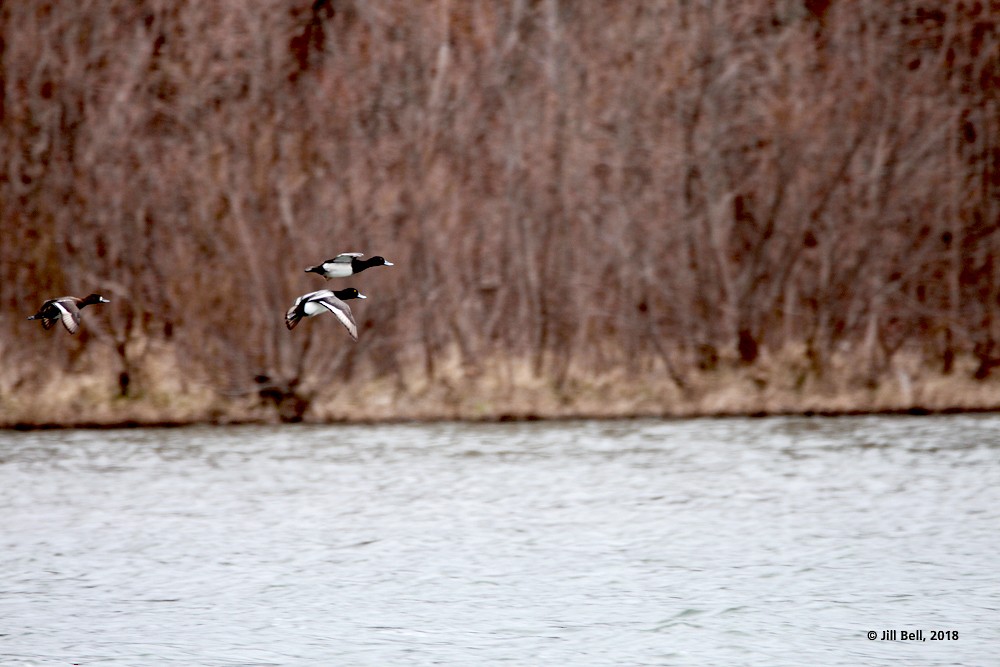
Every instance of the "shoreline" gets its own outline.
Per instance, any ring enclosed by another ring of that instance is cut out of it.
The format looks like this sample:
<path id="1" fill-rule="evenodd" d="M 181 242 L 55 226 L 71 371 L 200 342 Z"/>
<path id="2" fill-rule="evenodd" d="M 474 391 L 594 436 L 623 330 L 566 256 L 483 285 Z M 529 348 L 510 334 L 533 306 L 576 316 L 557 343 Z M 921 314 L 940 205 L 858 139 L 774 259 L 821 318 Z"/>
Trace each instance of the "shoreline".
<path id="1" fill-rule="evenodd" d="M 450 423 L 486 424 L 541 422 L 602 421 L 662 420 L 667 421 L 733 419 L 761 419 L 795 417 L 810 418 L 842 418 L 872 416 L 899 417 L 917 417 L 974 414 L 999 414 L 1000 407 L 951 407 L 938 409 L 915 406 L 907 408 L 824 410 L 691 413 L 682 415 L 670 413 L 636 413 L 615 415 L 578 413 L 546 416 L 532 413 L 499 415 L 494 417 L 418 417 L 339 419 L 316 420 L 312 419 L 284 422 L 259 418 L 208 420 L 173 420 L 147 421 L 132 419 L 102 422 L 94 421 L 66 422 L 0 422 L 0 431 L 24 432 L 58 430 L 116 430 L 150 428 L 172 429 L 203 427 L 256 426 L 297 426 L 433 424 Z"/>

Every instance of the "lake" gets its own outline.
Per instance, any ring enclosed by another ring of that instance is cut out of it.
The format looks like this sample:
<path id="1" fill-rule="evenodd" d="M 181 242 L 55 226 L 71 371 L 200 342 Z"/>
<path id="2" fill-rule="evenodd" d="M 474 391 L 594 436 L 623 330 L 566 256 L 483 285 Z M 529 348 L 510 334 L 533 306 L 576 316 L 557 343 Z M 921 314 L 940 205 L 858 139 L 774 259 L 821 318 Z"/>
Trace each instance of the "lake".
<path id="1" fill-rule="evenodd" d="M 1000 645 L 1000 416 L 727 419 L 254 427 L 0 432 L 0 664 L 101 666 L 426 665 L 975 665 L 997 664 Z M 902 639 L 898 632 L 919 630 L 924 638 Z"/>

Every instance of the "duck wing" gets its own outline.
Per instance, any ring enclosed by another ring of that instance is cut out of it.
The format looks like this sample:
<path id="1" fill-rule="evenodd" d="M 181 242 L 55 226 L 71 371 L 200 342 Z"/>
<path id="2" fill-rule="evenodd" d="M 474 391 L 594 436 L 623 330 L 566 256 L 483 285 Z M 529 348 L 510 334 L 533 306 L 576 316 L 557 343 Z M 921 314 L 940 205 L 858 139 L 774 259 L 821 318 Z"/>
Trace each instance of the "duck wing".
<path id="1" fill-rule="evenodd" d="M 334 258 L 328 260 L 323 264 L 330 263 L 351 263 L 354 258 L 362 257 L 364 253 L 351 252 L 353 253 L 342 253 Z"/>
<path id="2" fill-rule="evenodd" d="M 286 312 L 285 319 L 287 328 L 290 330 L 294 328 L 302 318 L 306 316 L 305 309 L 305 303 L 312 301 L 318 301 L 324 298 L 330 297 L 334 297 L 333 292 L 328 290 L 319 290 L 302 295 L 297 298 L 291 308 Z"/>
<path id="3" fill-rule="evenodd" d="M 74 307 L 66 305 L 59 301 L 54 301 L 52 305 L 59 313 L 59 317 L 65 327 L 70 334 L 74 334 L 78 331 L 80 322 L 80 315 L 78 310 Z M 50 325 L 46 327 L 46 320 L 43 320 L 43 327 L 48 328 L 54 324 L 56 320 L 52 320 Z"/>
<path id="4" fill-rule="evenodd" d="M 297 324 L 301 320 L 301 316 L 298 311 L 298 308 L 300 301 L 296 301 L 296 304 L 286 312 L 285 319 L 286 327 L 290 330 L 294 329 Z"/>
<path id="5" fill-rule="evenodd" d="M 335 315 L 340 322 L 345 326 L 354 341 L 358 341 L 357 326 L 354 317 L 348 305 L 336 297 L 332 295 L 331 296 L 315 301 Z"/>
<path id="6" fill-rule="evenodd" d="M 38 312 L 26 319 L 31 320 L 39 320 L 45 330 L 52 328 L 59 320 L 59 312 L 54 306 L 55 300 L 50 299 L 45 301 L 39 308 Z"/>

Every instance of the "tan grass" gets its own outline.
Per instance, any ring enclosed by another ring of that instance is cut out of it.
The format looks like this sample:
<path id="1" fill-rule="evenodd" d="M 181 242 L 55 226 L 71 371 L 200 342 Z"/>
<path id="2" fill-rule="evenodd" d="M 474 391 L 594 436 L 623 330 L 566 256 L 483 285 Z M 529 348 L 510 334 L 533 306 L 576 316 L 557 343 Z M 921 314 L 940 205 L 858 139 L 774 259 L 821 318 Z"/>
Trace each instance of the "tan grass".
<path id="1" fill-rule="evenodd" d="M 785 350 L 777 354 L 765 354 L 752 366 L 742 366 L 734 359 L 723 359 L 713 371 L 690 370 L 684 374 L 685 389 L 681 389 L 652 361 L 645 372 L 628 372 L 622 367 L 598 374 L 585 367 L 570 367 L 561 383 L 534 373 L 529 361 L 492 358 L 481 363 L 474 374 L 461 365 L 457 354 L 443 355 L 434 378 L 425 377 L 416 367 L 407 368 L 400 376 L 358 379 L 315 394 L 303 419 L 310 422 L 355 421 L 539 419 L 580 417 L 609 418 L 810 413 L 856 413 L 917 410 L 990 410 L 1000 408 L 1000 381 L 991 378 L 981 381 L 973 379 L 974 359 L 962 359 L 948 376 L 922 363 L 916 355 L 903 355 L 873 384 L 851 353 L 837 355 L 821 378 L 809 374 L 798 350 Z M 164 347 L 154 355 L 146 355 L 127 397 L 120 397 L 115 374 L 106 372 L 106 359 L 90 357 L 75 372 L 48 377 L 41 385 L 14 391 L 5 384 L 0 394 L 0 426 L 33 425 L 279 422 L 275 408 L 252 393 L 219 394 L 207 384 L 185 377 Z"/>

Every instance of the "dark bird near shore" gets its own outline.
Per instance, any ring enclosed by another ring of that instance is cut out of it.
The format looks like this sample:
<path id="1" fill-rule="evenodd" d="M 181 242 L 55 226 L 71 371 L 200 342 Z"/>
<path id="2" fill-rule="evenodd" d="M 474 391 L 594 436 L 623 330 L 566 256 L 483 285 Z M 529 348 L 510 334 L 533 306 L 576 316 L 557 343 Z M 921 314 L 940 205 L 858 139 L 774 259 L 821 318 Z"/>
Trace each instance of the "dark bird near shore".
<path id="1" fill-rule="evenodd" d="M 302 318 L 314 316 L 327 312 L 332 312 L 344 326 L 355 341 L 358 339 L 356 323 L 350 308 L 344 301 L 351 299 L 363 299 L 368 298 L 353 287 L 337 291 L 323 290 L 312 292 L 298 297 L 293 305 L 287 312 L 285 317 L 286 325 L 289 330 L 293 329 Z"/>
<path id="2" fill-rule="evenodd" d="M 47 330 L 54 326 L 57 321 L 61 321 L 68 332 L 73 335 L 78 331 L 81 319 L 80 310 L 88 305 L 111 302 L 100 295 L 95 293 L 83 298 L 71 296 L 66 296 L 48 300 L 43 303 L 36 314 L 28 317 L 27 320 L 41 320 L 43 328 Z"/>
<path id="3" fill-rule="evenodd" d="M 366 260 L 359 259 L 364 253 L 342 253 L 337 256 L 318 265 L 307 268 L 304 272 L 312 272 L 321 275 L 326 279 L 346 277 L 350 276 L 375 266 L 394 266 L 379 255 Z"/>

